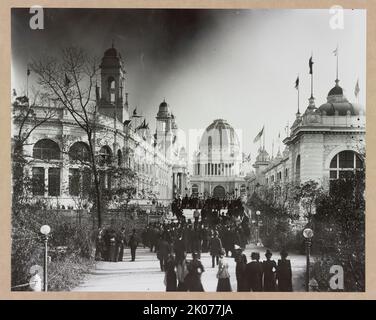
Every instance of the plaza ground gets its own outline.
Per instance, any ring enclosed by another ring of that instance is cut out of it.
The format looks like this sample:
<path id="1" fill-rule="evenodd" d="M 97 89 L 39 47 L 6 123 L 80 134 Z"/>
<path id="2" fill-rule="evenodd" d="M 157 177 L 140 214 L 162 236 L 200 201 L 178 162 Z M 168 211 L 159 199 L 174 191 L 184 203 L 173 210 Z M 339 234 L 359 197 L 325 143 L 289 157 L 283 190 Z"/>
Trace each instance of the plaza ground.
<path id="1" fill-rule="evenodd" d="M 98 262 L 95 267 L 80 285 L 72 290 L 79 292 L 108 292 L 112 291 L 123 292 L 161 292 L 165 291 L 164 278 L 164 273 L 160 271 L 160 265 L 155 253 L 151 253 L 148 248 L 137 248 L 136 261 L 132 262 L 130 258 L 130 248 L 124 250 L 124 258 L 122 262 Z M 293 291 L 304 291 L 305 255 L 300 255 L 292 254 L 288 257 L 291 261 L 293 278 Z M 206 292 L 215 292 L 217 284 L 216 272 L 218 267 L 211 268 L 211 256 L 207 253 L 203 253 L 200 257 L 206 271 L 202 275 L 202 282 Z M 234 258 L 228 257 L 229 268 L 232 290 L 236 291 L 235 263 Z M 251 252 L 256 251 L 260 252 L 261 260 L 264 260 L 265 248 L 252 245 L 248 245 L 245 251 L 246 256 L 249 261 Z M 278 260 L 279 256 L 278 252 L 273 252 L 273 259 Z"/>

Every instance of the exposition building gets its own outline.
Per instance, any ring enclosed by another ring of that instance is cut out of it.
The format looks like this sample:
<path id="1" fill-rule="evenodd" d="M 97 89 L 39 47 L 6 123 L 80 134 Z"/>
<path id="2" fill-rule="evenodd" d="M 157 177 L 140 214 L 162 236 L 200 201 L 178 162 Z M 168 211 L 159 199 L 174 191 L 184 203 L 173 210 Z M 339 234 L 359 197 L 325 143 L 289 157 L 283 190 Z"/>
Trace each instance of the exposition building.
<path id="1" fill-rule="evenodd" d="M 237 197 L 246 192 L 245 176 L 242 171 L 243 155 L 240 147 L 239 138 L 235 130 L 226 120 L 220 119 L 216 119 L 206 129 L 203 134 L 199 143 L 198 150 L 194 157 L 193 164 L 193 171 L 190 178 L 191 192 L 194 195 L 198 195 L 202 197 L 213 197 L 221 199 L 233 197 Z"/>
<path id="2" fill-rule="evenodd" d="M 151 133 L 147 120 L 138 114 L 136 108 L 130 113 L 128 102 L 128 95 L 125 91 L 125 67 L 120 53 L 112 47 L 105 51 L 100 67 L 100 86 L 96 87 L 96 101 L 97 111 L 90 114 L 96 121 L 94 143 L 95 153 L 97 158 L 100 181 L 103 188 L 110 191 L 114 186 L 121 186 L 122 181 L 115 181 L 109 173 L 109 167 L 128 168 L 136 172 L 136 199 L 150 199 L 155 196 L 160 201 L 169 202 L 175 194 L 184 190 L 187 172 L 187 160 L 184 142 L 179 137 L 177 124 L 168 104 L 164 100 L 158 107 L 156 119 L 156 133 Z M 36 118 L 28 119 L 26 126 L 32 127 L 34 119 L 42 119 L 46 112 L 53 112 L 53 116 L 35 129 L 26 141 L 23 152 L 28 161 L 26 171 L 33 181 L 32 194 L 33 199 L 43 199 L 51 208 L 78 208 L 86 198 L 92 177 L 90 172 L 82 163 L 89 157 L 87 135 L 67 110 L 56 101 L 49 101 L 47 105 L 32 106 Z M 12 138 L 18 133 L 22 118 L 18 116 L 28 107 L 30 103 L 23 103 L 13 103 L 13 119 Z"/>
<path id="3" fill-rule="evenodd" d="M 298 111 L 294 122 L 289 131 L 288 135 L 283 141 L 285 148 L 274 157 L 270 157 L 265 148 L 260 148 L 256 160 L 253 165 L 255 171 L 247 177 L 248 195 L 252 195 L 261 186 L 282 186 L 288 183 L 299 184 L 311 180 L 315 180 L 326 189 L 329 189 L 331 180 L 345 178 L 348 174 L 364 169 L 364 157 L 366 125 L 365 110 L 361 105 L 349 101 L 344 95 L 343 90 L 339 85 L 340 80 L 336 79 L 334 87 L 329 91 L 326 101 L 316 108 L 315 99 L 311 96 L 309 100 L 309 104 L 303 114 Z"/>

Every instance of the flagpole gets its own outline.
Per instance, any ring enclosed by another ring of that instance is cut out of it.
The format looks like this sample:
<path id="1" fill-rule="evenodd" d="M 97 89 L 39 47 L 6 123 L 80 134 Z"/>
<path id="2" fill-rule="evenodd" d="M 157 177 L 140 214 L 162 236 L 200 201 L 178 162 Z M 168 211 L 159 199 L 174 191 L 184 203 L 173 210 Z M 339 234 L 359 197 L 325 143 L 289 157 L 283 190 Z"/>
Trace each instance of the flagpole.
<path id="1" fill-rule="evenodd" d="M 337 57 L 336 62 L 336 79 L 338 82 L 338 68 L 339 62 L 338 64 L 339 58 L 339 52 L 338 47 L 337 45 L 337 50 L 336 59 Z"/>
<path id="2" fill-rule="evenodd" d="M 313 69 L 312 67 L 311 80 L 311 98 L 313 98 Z"/>
<path id="3" fill-rule="evenodd" d="M 300 93 L 299 84 L 297 89 L 298 93 L 298 114 L 300 114 Z"/>
<path id="4" fill-rule="evenodd" d="M 265 150 L 265 127 L 264 125 L 263 136 L 263 150 Z"/>

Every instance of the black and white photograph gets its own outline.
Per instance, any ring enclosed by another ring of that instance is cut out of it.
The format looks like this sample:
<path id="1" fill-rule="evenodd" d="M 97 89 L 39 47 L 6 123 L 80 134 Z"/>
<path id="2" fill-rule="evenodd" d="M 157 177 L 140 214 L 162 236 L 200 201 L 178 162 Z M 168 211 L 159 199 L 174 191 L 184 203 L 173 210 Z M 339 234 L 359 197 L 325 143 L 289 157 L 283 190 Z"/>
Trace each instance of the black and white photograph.
<path id="1" fill-rule="evenodd" d="M 324 9 L 256 9 L 46 8 L 34 6 L 11 8 L 11 137 L 11 291 L 56 292 L 237 292 L 247 293 L 260 292 L 293 292 L 366 292 L 365 263 L 366 59 L 366 10 L 335 6 Z"/>

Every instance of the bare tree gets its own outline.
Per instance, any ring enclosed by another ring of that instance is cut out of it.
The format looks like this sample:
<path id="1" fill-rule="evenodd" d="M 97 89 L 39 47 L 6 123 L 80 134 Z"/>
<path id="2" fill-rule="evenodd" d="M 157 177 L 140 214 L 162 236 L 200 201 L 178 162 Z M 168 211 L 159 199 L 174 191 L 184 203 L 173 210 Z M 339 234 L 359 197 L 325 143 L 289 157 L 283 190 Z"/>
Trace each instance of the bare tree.
<path id="1" fill-rule="evenodd" d="M 101 192 L 99 174 L 96 159 L 95 140 L 97 100 L 97 89 L 95 81 L 99 67 L 97 59 L 89 57 L 83 49 L 75 47 L 69 47 L 63 49 L 59 58 L 47 56 L 35 61 L 31 64 L 31 69 L 35 72 L 38 77 L 38 83 L 41 87 L 44 93 L 55 99 L 67 110 L 74 120 L 77 125 L 85 132 L 88 142 L 90 159 L 89 164 L 93 175 L 95 208 L 97 212 L 98 228 L 102 226 L 102 211 Z"/>

